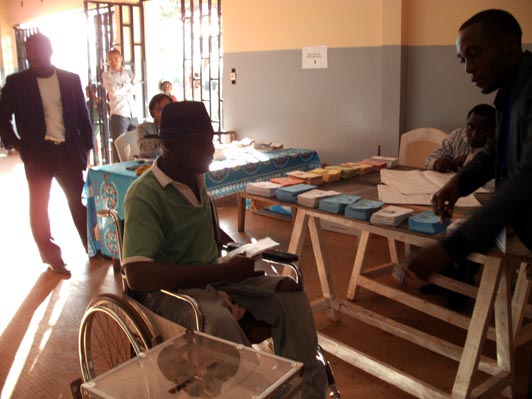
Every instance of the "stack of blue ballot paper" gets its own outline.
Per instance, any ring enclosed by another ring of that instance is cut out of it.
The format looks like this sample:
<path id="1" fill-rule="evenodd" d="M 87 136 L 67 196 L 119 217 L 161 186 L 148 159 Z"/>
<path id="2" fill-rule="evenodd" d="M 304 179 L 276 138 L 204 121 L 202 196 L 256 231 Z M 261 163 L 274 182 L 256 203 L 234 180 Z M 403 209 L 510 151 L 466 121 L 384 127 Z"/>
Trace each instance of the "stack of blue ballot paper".
<path id="1" fill-rule="evenodd" d="M 342 194 L 340 195 L 331 197 L 320 200 L 319 204 L 318 209 L 329 212 L 339 214 L 343 214 L 345 211 L 345 207 L 357 201 L 362 197 L 355 195 Z"/>
<path id="2" fill-rule="evenodd" d="M 384 202 L 365 199 L 362 199 L 349 205 L 345 209 L 345 216 L 351 218 L 359 219 L 364 220 L 369 220 L 372 214 L 381 208 L 384 204 Z"/>
<path id="3" fill-rule="evenodd" d="M 297 202 L 297 196 L 302 193 L 317 188 L 313 185 L 303 184 L 297 184 L 293 185 L 279 188 L 276 192 L 276 196 L 278 200 L 282 201 L 291 202 Z"/>
<path id="4" fill-rule="evenodd" d="M 450 220 L 448 219 L 442 224 L 440 216 L 436 215 L 431 211 L 425 211 L 409 217 L 408 223 L 409 227 L 409 230 L 430 235 L 437 234 L 445 229 L 448 224 L 449 226 Z"/>

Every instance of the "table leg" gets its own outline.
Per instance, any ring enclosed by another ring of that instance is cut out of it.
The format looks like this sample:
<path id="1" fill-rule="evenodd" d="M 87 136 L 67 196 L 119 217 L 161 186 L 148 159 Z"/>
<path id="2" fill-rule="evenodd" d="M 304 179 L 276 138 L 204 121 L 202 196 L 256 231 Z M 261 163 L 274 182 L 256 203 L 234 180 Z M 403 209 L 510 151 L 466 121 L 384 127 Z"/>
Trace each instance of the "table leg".
<path id="1" fill-rule="evenodd" d="M 244 195 L 243 196 L 241 192 L 237 192 L 237 224 L 238 232 L 244 232 L 245 228 L 245 221 L 246 203 L 246 199 Z"/>
<path id="2" fill-rule="evenodd" d="M 322 290 L 323 296 L 330 301 L 336 300 L 336 295 L 330 269 L 323 252 L 323 250 L 320 220 L 315 217 L 309 217 L 309 228 L 312 245 Z M 339 321 L 339 312 L 333 309 L 328 310 L 329 319 L 335 321 Z"/>
<path id="3" fill-rule="evenodd" d="M 399 262 L 399 257 L 397 249 L 397 244 L 395 240 L 391 238 L 387 238 L 389 250 L 391 261 L 394 264 L 398 264 Z"/>
<path id="4" fill-rule="evenodd" d="M 294 224 L 288 249 L 288 252 L 300 256 L 302 251 L 302 248 L 304 243 L 306 231 L 308 223 L 309 217 L 302 209 L 299 213 L 298 211 Z"/>
<path id="5" fill-rule="evenodd" d="M 460 361 L 457 374 L 453 388 L 451 398 L 455 399 L 468 398 L 472 388 L 472 378 L 478 367 L 479 359 L 481 355 L 491 312 L 493 307 L 501 274 L 501 259 L 493 257 L 487 257 L 487 261 L 484 265 L 476 300 L 469 326 L 466 339 Z"/>
<path id="6" fill-rule="evenodd" d="M 410 259 L 412 255 L 412 245 L 408 243 L 404 243 L 404 251 L 405 259 Z"/>
<path id="7" fill-rule="evenodd" d="M 497 361 L 501 371 L 507 372 L 510 378 L 509 387 L 510 385 L 510 392 L 513 392 L 513 385 L 514 347 L 512 327 L 511 290 L 511 266 L 508 261 L 502 261 L 502 272 L 494 308 L 495 314 L 495 325 L 497 337 L 496 345 L 497 349 Z"/>
<path id="8" fill-rule="evenodd" d="M 512 318 L 514 339 L 517 339 L 518 332 L 521 328 L 525 310 L 529 299 L 532 283 L 527 276 L 527 269 L 529 266 L 526 262 L 521 262 L 518 273 L 518 276 L 515 288 L 515 293 L 512 299 Z"/>
<path id="9" fill-rule="evenodd" d="M 349 284 L 347 294 L 347 300 L 354 300 L 356 296 L 357 290 L 358 276 L 359 278 L 362 268 L 363 264 L 365 261 L 368 245 L 370 233 L 367 231 L 363 230 L 360 235 L 358 239 L 357 251 L 355 256 L 355 260 L 352 273 Z"/>

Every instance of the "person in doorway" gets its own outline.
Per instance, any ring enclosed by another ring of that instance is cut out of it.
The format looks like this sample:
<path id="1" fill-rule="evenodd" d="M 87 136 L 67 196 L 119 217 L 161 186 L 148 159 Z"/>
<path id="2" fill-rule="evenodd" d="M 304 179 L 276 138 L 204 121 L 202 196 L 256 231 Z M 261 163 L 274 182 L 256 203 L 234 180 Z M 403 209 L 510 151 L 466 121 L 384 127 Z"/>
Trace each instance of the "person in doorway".
<path id="1" fill-rule="evenodd" d="M 161 92 L 167 95 L 171 98 L 173 102 L 177 102 L 177 98 L 174 96 L 172 92 L 173 88 L 172 83 L 169 81 L 163 81 L 162 83 L 161 81 L 160 88 Z"/>
<path id="2" fill-rule="evenodd" d="M 271 330 L 276 354 L 305 363 L 303 392 L 305 399 L 326 399 L 327 379 L 324 367 L 316 358 L 317 336 L 312 313 L 306 294 L 289 278 L 281 276 L 267 276 L 255 271 L 253 259 L 238 256 L 218 264 L 217 227 L 204 182 L 204 174 L 208 171 L 214 155 L 213 130 L 209 116 L 202 102 L 186 101 L 166 105 L 162 112 L 160 131 L 163 153 L 154 163 L 152 168 L 139 177 L 129 188 L 124 203 L 125 219 L 123 265 L 128 285 L 133 290 L 132 295 L 154 312 L 188 328 L 194 328 L 190 310 L 181 301 L 158 290 L 163 289 L 181 292 L 191 296 L 197 301 L 203 316 L 204 329 L 206 333 L 238 343 L 250 344 L 241 324 L 251 317 L 268 325 Z"/>
<path id="3" fill-rule="evenodd" d="M 173 102 L 170 96 L 161 93 L 156 95 L 150 100 L 149 107 L 149 111 L 155 122 L 144 122 L 137 127 L 137 142 L 139 149 L 139 158 L 149 158 L 153 159 L 162 154 L 160 139 L 158 138 L 158 134 L 162 109 L 168 104 Z"/>
<path id="4" fill-rule="evenodd" d="M 442 173 L 449 172 L 457 172 L 479 152 L 485 145 L 489 137 L 493 136 L 495 129 L 495 109 L 491 106 L 487 104 L 479 104 L 472 108 L 467 115 L 466 127 L 457 129 L 450 133 L 437 148 L 430 153 L 425 162 L 425 169 L 431 169 Z"/>
<path id="5" fill-rule="evenodd" d="M 61 254 L 61 249 L 52 239 L 48 210 L 48 205 L 52 180 L 56 179 L 66 195 L 71 214 L 85 249 L 87 248 L 87 211 L 81 200 L 84 181 L 82 172 L 87 167 L 88 153 L 93 147 L 93 139 L 90 121 L 79 76 L 55 67 L 51 64 L 52 48 L 50 40 L 38 32 L 27 39 L 25 46 L 28 61 L 30 66 L 29 70 L 14 74 L 8 77 L 0 99 L 0 135 L 5 143 L 18 151 L 23 161 L 29 189 L 30 219 L 33 235 L 43 260 L 52 272 L 59 273 L 66 276 L 70 275 Z M 18 137 L 11 122 L 14 115 Z"/>
<path id="6" fill-rule="evenodd" d="M 410 262 L 409 268 L 418 278 L 427 279 L 432 273 L 440 273 L 457 264 L 473 251 L 482 252 L 489 250 L 493 245 L 497 236 L 505 226 L 510 226 L 528 249 L 532 249 L 532 155 L 532 53 L 522 50 L 522 33 L 520 25 L 512 15 L 504 10 L 490 9 L 478 13 L 463 23 L 459 30 L 456 45 L 458 58 L 465 66 L 466 73 L 470 75 L 472 81 L 485 95 L 497 91 L 495 100 L 496 116 L 496 135 L 488 140 L 487 146 L 437 193 L 432 199 L 434 211 L 443 217 L 450 217 L 458 198 L 469 194 L 495 177 L 496 189 L 494 197 L 468 219 L 459 230 L 441 242 L 423 250 Z"/>
<path id="7" fill-rule="evenodd" d="M 123 57 L 118 49 L 113 49 L 108 52 L 108 61 L 109 67 L 107 71 L 102 74 L 103 85 L 108 94 L 110 102 L 110 126 L 111 136 L 113 141 L 125 132 L 135 129 L 138 125 L 138 121 L 135 115 L 134 80 L 134 75 L 132 71 L 122 66 Z M 114 163 L 119 161 L 118 152 L 113 144 L 112 149 L 112 159 Z"/>

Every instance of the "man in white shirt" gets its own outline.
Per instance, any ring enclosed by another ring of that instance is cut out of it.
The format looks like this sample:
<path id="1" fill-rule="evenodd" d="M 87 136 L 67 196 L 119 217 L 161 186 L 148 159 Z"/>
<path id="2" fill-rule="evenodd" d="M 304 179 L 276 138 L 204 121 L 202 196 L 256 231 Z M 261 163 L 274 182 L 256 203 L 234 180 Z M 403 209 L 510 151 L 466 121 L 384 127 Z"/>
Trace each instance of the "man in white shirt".
<path id="1" fill-rule="evenodd" d="M 466 127 L 457 129 L 450 133 L 444 140 L 441 145 L 434 150 L 429 155 L 425 162 L 425 168 L 435 170 L 443 173 L 452 171 L 457 172 L 479 152 L 485 145 L 489 137 L 493 136 L 495 129 L 495 110 L 493 106 L 486 104 L 479 104 L 472 108 L 468 113 Z"/>
<path id="2" fill-rule="evenodd" d="M 67 198 L 72 217 L 84 246 L 87 247 L 87 230 L 86 209 L 81 200 L 84 183 L 82 171 L 86 168 L 88 153 L 93 147 L 92 130 L 79 76 L 54 67 L 51 62 L 52 50 L 50 39 L 39 33 L 28 37 L 25 46 L 30 69 L 7 77 L 0 101 L 0 136 L 8 148 L 13 147 L 18 151 L 24 164 L 29 191 L 31 229 L 43 261 L 51 271 L 67 277 L 71 275 L 66 267 L 61 255 L 61 248 L 55 243 L 51 233 L 48 212 L 48 205 L 52 180 L 55 178 L 62 188 Z M 12 122 L 12 116 L 15 116 L 17 131 L 16 134 Z"/>
<path id="3" fill-rule="evenodd" d="M 110 103 L 110 128 L 113 141 L 125 132 L 136 129 L 138 122 L 135 112 L 134 85 L 134 75 L 131 70 L 123 68 L 122 63 L 123 57 L 118 49 L 113 49 L 108 52 L 108 59 L 109 69 L 102 74 L 103 85 L 109 95 Z M 113 144 L 112 153 L 112 159 L 114 163 L 119 161 L 116 149 Z"/>

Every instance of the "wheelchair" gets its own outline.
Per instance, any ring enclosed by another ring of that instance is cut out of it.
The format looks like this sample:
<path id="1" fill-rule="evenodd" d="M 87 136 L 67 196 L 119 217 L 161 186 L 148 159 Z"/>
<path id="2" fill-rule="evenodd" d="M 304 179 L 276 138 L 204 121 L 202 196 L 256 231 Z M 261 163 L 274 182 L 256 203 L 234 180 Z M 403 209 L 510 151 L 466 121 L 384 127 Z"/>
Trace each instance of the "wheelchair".
<path id="1" fill-rule="evenodd" d="M 123 295 L 104 293 L 93 298 L 89 303 L 81 321 L 78 342 L 80 362 L 83 382 L 87 382 L 164 341 L 186 331 L 186 328 L 156 314 L 128 295 L 129 291 L 123 270 L 119 273 L 122 281 Z M 270 253 L 264 253 L 257 263 L 266 274 L 281 274 L 291 277 L 302 288 L 303 281 L 299 268 L 293 263 L 280 261 L 280 253 L 275 251 Z M 256 349 L 265 350 L 271 349 L 271 341 L 269 337 L 269 329 L 264 328 L 264 323 L 257 322 L 257 326 L 250 334 L 246 333 L 250 341 Z M 98 211 L 98 217 L 112 220 L 111 227 L 115 232 L 118 243 L 118 254 L 121 260 L 121 253 L 123 233 L 123 223 L 115 210 L 103 209 Z M 202 315 L 196 300 L 189 296 L 161 289 L 164 294 L 172 296 L 188 304 L 194 316 L 196 331 L 203 331 Z M 340 399 L 341 395 L 336 385 L 332 370 L 321 348 L 318 346 L 317 358 L 325 367 L 328 379 L 330 398 Z M 218 224 L 214 204 L 212 204 L 216 227 Z"/>

